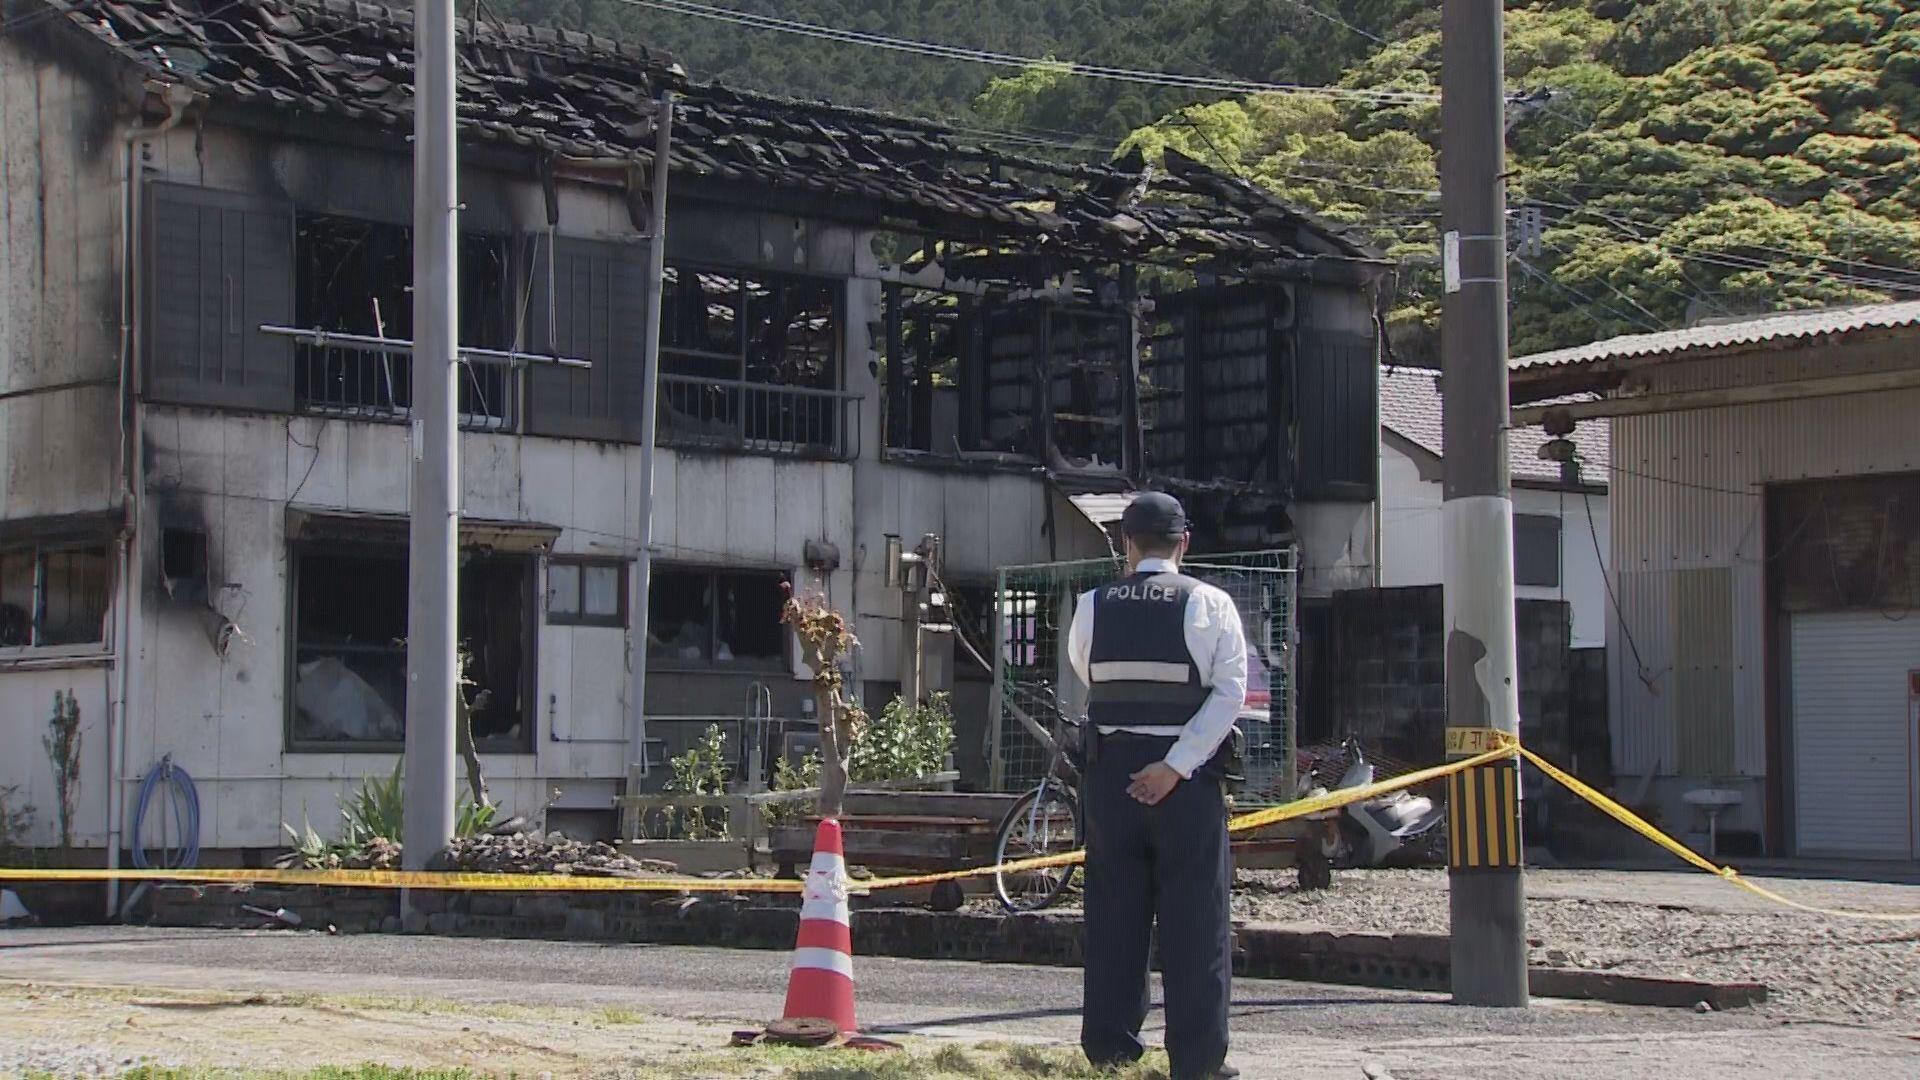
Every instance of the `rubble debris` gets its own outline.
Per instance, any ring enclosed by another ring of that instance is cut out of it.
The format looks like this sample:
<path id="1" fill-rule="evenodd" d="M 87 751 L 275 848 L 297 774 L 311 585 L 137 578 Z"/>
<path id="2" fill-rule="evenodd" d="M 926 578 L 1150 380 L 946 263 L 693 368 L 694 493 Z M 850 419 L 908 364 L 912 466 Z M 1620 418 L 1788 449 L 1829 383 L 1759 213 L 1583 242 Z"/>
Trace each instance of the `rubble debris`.
<path id="1" fill-rule="evenodd" d="M 536 833 L 473 836 L 455 840 L 444 858 L 434 868 L 482 873 L 554 874 L 580 876 L 638 878 L 666 876 L 678 871 L 674 863 L 628 856 L 606 843 L 574 840 L 556 832 L 543 835 Z"/>

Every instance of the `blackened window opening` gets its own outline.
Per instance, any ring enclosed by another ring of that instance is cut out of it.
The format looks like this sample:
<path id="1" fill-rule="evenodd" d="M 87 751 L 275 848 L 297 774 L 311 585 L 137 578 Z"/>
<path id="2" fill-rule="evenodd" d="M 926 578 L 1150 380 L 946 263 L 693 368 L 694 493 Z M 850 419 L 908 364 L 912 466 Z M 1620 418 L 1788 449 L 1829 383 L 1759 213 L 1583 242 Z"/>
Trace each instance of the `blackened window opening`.
<path id="1" fill-rule="evenodd" d="M 403 742 L 406 701 L 406 637 L 409 601 L 407 560 L 403 548 L 369 545 L 294 547 L 295 568 L 293 706 L 289 732 L 291 744 L 346 749 L 388 748 Z M 529 749 L 532 559 L 524 556 L 464 554 L 458 573 L 457 639 L 466 664 L 464 693 L 469 703 L 475 740 L 484 752 L 523 752 Z"/>
<path id="2" fill-rule="evenodd" d="M 1141 409 L 1147 470 L 1160 475 L 1202 481 L 1221 479 L 1264 487 L 1284 486 L 1290 475 L 1293 441 L 1287 420 L 1292 337 L 1275 329 L 1288 310 L 1284 295 L 1254 286 L 1195 289 L 1158 298 L 1142 361 Z"/>
<path id="3" fill-rule="evenodd" d="M 885 415 L 887 444 L 890 448 L 946 454 L 983 449 L 978 439 L 979 377 L 975 369 L 977 323 L 973 298 L 932 290 L 889 286 L 885 293 L 887 402 Z"/>
<path id="4" fill-rule="evenodd" d="M 67 646 L 103 643 L 111 574 L 106 548 L 101 545 L 21 547 L 0 552 L 0 647 Z"/>
<path id="5" fill-rule="evenodd" d="M 660 422 L 671 437 L 705 443 L 824 449 L 837 448 L 841 421 L 838 399 L 830 393 L 839 387 L 839 286 L 834 280 L 775 274 L 750 274 L 677 265 L 664 269 L 661 335 L 664 410 Z"/>
<path id="6" fill-rule="evenodd" d="M 784 664 L 786 635 L 780 620 L 786 574 L 755 571 L 712 571 L 689 568 L 657 567 L 652 571 L 649 593 L 649 656 L 679 666 L 776 668 Z"/>
<path id="7" fill-rule="evenodd" d="M 1124 312 L 1043 301 L 1008 301 L 891 285 L 885 290 L 886 430 L 888 448 L 957 458 L 972 454 L 1049 458 L 1051 464 L 1077 471 L 1118 470 L 1123 465 L 1130 359 L 1130 320 Z"/>
<path id="8" fill-rule="evenodd" d="M 294 324 L 299 328 L 409 340 L 413 338 L 411 229 L 402 226 L 324 214 L 302 213 L 296 216 Z M 349 346 L 298 344 L 294 358 L 298 405 L 309 410 L 379 418 L 403 416 L 412 405 L 411 358 L 405 353 L 378 352 Z M 512 346 L 507 240 L 502 237 L 468 233 L 460 236 L 458 275 L 458 343 L 463 347 L 505 350 Z M 513 371 L 501 363 L 462 363 L 457 405 L 466 424 L 502 427 L 512 422 Z"/>
<path id="9" fill-rule="evenodd" d="M 1124 314 L 1086 310 L 1055 310 L 1048 312 L 1048 369 L 1052 382 L 1049 395 L 1053 446 L 1062 463 L 1077 470 L 1116 470 L 1122 467 L 1124 414 L 1123 390 L 1130 359 L 1127 337 L 1130 323 Z"/>

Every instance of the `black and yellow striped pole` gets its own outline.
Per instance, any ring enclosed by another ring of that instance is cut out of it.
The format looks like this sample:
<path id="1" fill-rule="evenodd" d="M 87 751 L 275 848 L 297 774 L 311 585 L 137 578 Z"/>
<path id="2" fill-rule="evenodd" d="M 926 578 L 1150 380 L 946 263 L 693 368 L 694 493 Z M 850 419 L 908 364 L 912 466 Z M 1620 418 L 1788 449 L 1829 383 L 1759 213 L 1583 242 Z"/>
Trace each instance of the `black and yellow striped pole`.
<path id="1" fill-rule="evenodd" d="M 1448 821 L 1448 866 L 1453 872 L 1520 868 L 1523 862 L 1518 761 L 1509 759 L 1464 769 L 1447 777 Z M 1503 745 L 1508 737 L 1494 729 L 1448 728 L 1447 737 L 1449 758 L 1471 757 Z"/>

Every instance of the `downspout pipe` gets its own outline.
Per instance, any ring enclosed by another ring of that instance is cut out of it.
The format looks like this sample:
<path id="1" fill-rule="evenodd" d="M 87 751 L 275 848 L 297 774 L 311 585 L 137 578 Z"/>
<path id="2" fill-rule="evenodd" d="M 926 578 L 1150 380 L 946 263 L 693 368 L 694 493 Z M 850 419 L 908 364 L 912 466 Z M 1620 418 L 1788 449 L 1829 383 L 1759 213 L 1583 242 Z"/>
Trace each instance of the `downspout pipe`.
<path id="1" fill-rule="evenodd" d="M 106 866 L 118 870 L 124 841 L 125 795 L 121 778 L 127 776 L 128 734 L 138 651 L 134 641 L 138 625 L 136 610 L 140 594 L 140 536 L 145 490 L 141 448 L 143 436 L 138 388 L 140 371 L 134 320 L 141 296 L 140 264 L 144 254 L 137 239 L 140 226 L 138 199 L 139 148 L 142 143 L 161 136 L 179 126 L 201 95 L 174 84 L 160 93 L 169 113 L 156 124 L 132 123 L 125 133 L 121 184 L 122 270 L 119 331 L 119 430 L 123 520 L 118 543 L 118 583 L 113 648 L 117 678 L 108 712 L 106 787 L 107 844 Z M 106 916 L 113 919 L 119 906 L 119 883 L 111 880 L 106 885 Z"/>

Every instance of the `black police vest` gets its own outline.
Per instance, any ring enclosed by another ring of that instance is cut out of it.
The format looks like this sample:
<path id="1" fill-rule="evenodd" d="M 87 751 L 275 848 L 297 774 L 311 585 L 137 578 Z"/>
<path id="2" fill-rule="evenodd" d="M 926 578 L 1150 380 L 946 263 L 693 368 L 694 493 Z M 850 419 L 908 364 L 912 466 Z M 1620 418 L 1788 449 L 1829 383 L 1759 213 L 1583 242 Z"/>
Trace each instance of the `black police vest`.
<path id="1" fill-rule="evenodd" d="M 1209 695 L 1185 640 L 1188 600 L 1201 583 L 1176 573 L 1136 573 L 1095 591 L 1089 670 L 1088 721 L 1097 727 L 1159 728 L 1174 736 L 1195 715 Z"/>

